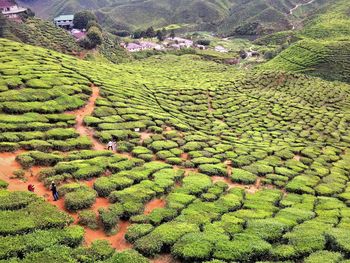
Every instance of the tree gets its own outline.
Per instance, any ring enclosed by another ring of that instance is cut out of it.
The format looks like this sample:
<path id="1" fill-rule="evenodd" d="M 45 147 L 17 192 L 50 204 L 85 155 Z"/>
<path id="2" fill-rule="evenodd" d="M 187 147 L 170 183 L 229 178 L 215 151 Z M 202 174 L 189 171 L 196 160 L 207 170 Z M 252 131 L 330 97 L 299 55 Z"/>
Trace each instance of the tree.
<path id="1" fill-rule="evenodd" d="M 164 37 L 164 39 L 167 35 L 167 30 L 164 28 L 162 28 L 162 33 Z"/>
<path id="2" fill-rule="evenodd" d="M 87 33 L 86 37 L 88 38 L 91 44 L 91 48 L 95 48 L 97 45 L 101 45 L 102 43 L 102 34 L 98 27 L 92 26 Z"/>
<path id="3" fill-rule="evenodd" d="M 0 12 L 0 37 L 3 37 L 7 27 L 7 20 L 5 16 Z"/>
<path id="4" fill-rule="evenodd" d="M 100 24 L 96 23 L 98 22 L 94 20 L 90 20 L 87 24 L 86 28 L 87 32 L 91 27 L 94 27 L 92 26 L 99 28 L 100 31 L 102 31 L 102 26 L 101 28 Z"/>
<path id="5" fill-rule="evenodd" d="M 73 25 L 74 23 L 74 28 L 81 29 L 86 29 L 90 21 L 97 21 L 97 19 L 95 15 L 92 12 L 88 11 L 84 10 L 86 11 L 77 12 L 74 16 Z"/>
<path id="6" fill-rule="evenodd" d="M 156 35 L 157 39 L 160 41 L 164 41 L 165 37 L 165 36 L 161 30 L 157 30 Z"/>
<path id="7" fill-rule="evenodd" d="M 156 34 L 153 27 L 149 27 L 148 29 L 147 27 L 146 33 L 145 31 L 146 37 L 152 38 L 156 36 Z"/>
<path id="8" fill-rule="evenodd" d="M 126 31 L 116 31 L 113 33 L 117 36 L 122 37 L 126 37 L 130 36 L 130 32 Z"/>
<path id="9" fill-rule="evenodd" d="M 239 52 L 239 56 L 243 59 L 247 58 L 248 55 L 247 54 L 245 50 L 241 49 Z"/>
<path id="10" fill-rule="evenodd" d="M 173 40 L 174 39 L 176 35 L 175 36 L 175 31 L 173 30 L 171 30 L 170 36 Z"/>
<path id="11" fill-rule="evenodd" d="M 136 39 L 140 39 L 141 37 L 141 31 L 135 31 L 133 34 L 133 38 Z"/>
<path id="12" fill-rule="evenodd" d="M 202 39 L 198 40 L 197 39 L 197 44 L 207 46 L 209 46 L 211 42 L 210 40 Z"/>

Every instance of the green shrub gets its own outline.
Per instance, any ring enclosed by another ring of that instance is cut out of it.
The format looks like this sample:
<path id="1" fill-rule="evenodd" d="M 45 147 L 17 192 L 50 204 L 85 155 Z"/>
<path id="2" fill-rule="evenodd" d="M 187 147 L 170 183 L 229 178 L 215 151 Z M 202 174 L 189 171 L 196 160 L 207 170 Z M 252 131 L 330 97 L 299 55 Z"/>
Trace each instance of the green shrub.
<path id="1" fill-rule="evenodd" d="M 340 262 L 343 258 L 342 254 L 338 252 L 324 251 L 317 251 L 308 256 L 304 261 L 306 263 L 319 263 L 317 262 L 333 263 Z"/>
<path id="2" fill-rule="evenodd" d="M 148 218 L 150 222 L 154 225 L 158 225 L 162 223 L 163 222 L 169 221 L 173 219 L 177 216 L 177 210 L 170 208 L 156 208 L 149 214 Z"/>
<path id="3" fill-rule="evenodd" d="M 279 221 L 272 218 L 269 218 L 265 219 L 258 219 L 248 220 L 245 232 L 259 237 L 265 240 L 272 242 L 277 242 L 282 236 L 284 232 L 288 229 L 286 225 Z"/>
<path id="4" fill-rule="evenodd" d="M 231 180 L 234 180 L 232 181 L 246 184 L 253 184 L 257 180 L 257 176 L 250 172 L 246 171 L 242 169 L 233 169 L 232 171 Z"/>
<path id="5" fill-rule="evenodd" d="M 77 171 L 73 172 L 73 178 L 78 179 L 87 179 L 100 176 L 101 175 L 102 175 L 105 170 L 104 167 L 100 167 L 95 165 L 88 165 L 84 166 L 81 166 Z"/>
<path id="6" fill-rule="evenodd" d="M 350 252 L 350 247 L 349 236 L 347 233 L 348 230 L 347 229 L 337 228 L 332 228 L 326 232 L 326 237 L 329 243 L 332 248 L 343 252 L 347 254 L 349 254 Z"/>
<path id="7" fill-rule="evenodd" d="M 8 142 L 0 142 L 0 152 L 13 152 L 19 149 L 20 147 L 20 145 L 16 143 Z"/>
<path id="8" fill-rule="evenodd" d="M 5 181 L 1 179 L 0 180 L 0 189 L 6 189 L 8 186 L 10 184 Z"/>
<path id="9" fill-rule="evenodd" d="M 178 147 L 178 144 L 176 142 L 168 140 L 169 141 L 153 141 L 150 145 L 149 147 L 155 152 L 158 152 L 162 150 L 166 150 Z"/>
<path id="10" fill-rule="evenodd" d="M 216 244 L 216 248 L 213 255 L 215 258 L 225 260 L 236 260 L 248 262 L 252 261 L 255 258 L 266 257 L 271 249 L 271 245 L 255 236 L 251 235 L 243 234 L 236 234 L 234 241 L 220 241 Z"/>
<path id="11" fill-rule="evenodd" d="M 74 258 L 75 258 L 81 262 L 94 262 L 98 261 L 99 262 L 107 260 L 112 257 L 115 252 L 115 251 L 111 246 L 109 242 L 105 240 L 94 240 L 96 241 L 92 242 L 90 247 L 80 247 L 74 251 Z"/>
<path id="12" fill-rule="evenodd" d="M 293 246 L 293 245 L 282 244 L 280 245 L 275 246 L 271 249 L 271 253 L 272 257 L 278 260 L 283 260 L 283 261 L 297 257 L 297 254 Z"/>
<path id="13" fill-rule="evenodd" d="M 85 210 L 80 212 L 79 213 L 78 215 L 79 221 L 77 222 L 81 225 L 86 226 L 91 229 L 98 229 L 98 223 L 96 213 L 90 210 Z"/>
<path id="14" fill-rule="evenodd" d="M 15 210 L 20 209 L 25 207 L 36 199 L 36 195 L 30 192 L 17 192 L 19 191 L 12 192 L 5 190 L 1 188 L 0 191 L 0 210 Z"/>
<path id="15" fill-rule="evenodd" d="M 127 232 L 125 235 L 126 240 L 127 240 L 132 243 L 134 242 L 141 237 L 146 235 L 152 231 L 154 227 L 150 224 L 134 224 L 129 227 L 128 226 Z"/>
<path id="16" fill-rule="evenodd" d="M 56 207 L 44 202 L 45 201 L 39 199 L 30 203 L 25 207 L 21 209 L 13 211 L 7 210 L 3 211 L 2 209 L 0 212 L 0 235 L 14 235 L 26 233 L 31 232 L 38 229 L 59 228 L 65 227 L 68 223 L 72 222 L 70 217 L 66 214 L 62 212 L 58 211 Z"/>
<path id="17" fill-rule="evenodd" d="M 185 235 L 181 238 L 175 244 L 172 248 L 172 254 L 178 258 L 180 258 L 186 261 L 190 261 L 201 260 L 209 259 L 212 251 L 214 247 L 214 245 L 209 238 L 204 235 L 206 234 L 200 233 L 191 233 Z"/>
<path id="18" fill-rule="evenodd" d="M 64 199 L 65 206 L 68 210 L 73 211 L 74 211 L 91 207 L 96 200 L 96 193 L 94 190 L 86 189 L 81 189 L 76 191 L 67 193 L 65 196 L 65 201 Z"/>
<path id="19" fill-rule="evenodd" d="M 105 177 L 103 177 L 96 179 L 96 181 L 94 183 L 94 188 L 100 197 L 108 197 L 111 192 L 117 189 L 117 184 L 109 178 Z"/>
<path id="20" fill-rule="evenodd" d="M 202 173 L 212 176 L 216 175 L 217 176 L 226 176 L 228 175 L 227 170 L 225 166 L 226 165 L 220 164 L 203 164 L 199 166 L 199 171 Z"/>
<path id="21" fill-rule="evenodd" d="M 108 209 L 102 208 L 99 209 L 99 216 L 102 223 L 104 227 L 104 230 L 108 233 L 112 231 L 116 226 L 118 222 L 120 217 L 124 212 L 124 208 L 119 204 L 115 204 L 108 207 Z"/>
<path id="22" fill-rule="evenodd" d="M 134 250 L 126 250 L 122 252 L 118 252 L 111 257 L 110 259 L 105 261 L 105 263 L 123 263 L 127 262 L 138 263 L 149 263 L 149 260 Z"/>

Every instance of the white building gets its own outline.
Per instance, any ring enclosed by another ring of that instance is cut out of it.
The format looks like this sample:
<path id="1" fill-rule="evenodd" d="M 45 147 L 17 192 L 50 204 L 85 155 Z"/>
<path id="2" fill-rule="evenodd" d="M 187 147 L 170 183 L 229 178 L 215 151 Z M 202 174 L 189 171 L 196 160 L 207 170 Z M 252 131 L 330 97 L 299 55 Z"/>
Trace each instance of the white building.
<path id="1" fill-rule="evenodd" d="M 56 26 L 61 27 L 66 29 L 70 29 L 74 27 L 73 26 L 74 15 L 61 15 L 55 18 L 54 17 L 54 22 Z"/>
<path id="2" fill-rule="evenodd" d="M 8 18 L 13 19 L 19 18 L 21 14 L 25 13 L 28 10 L 25 8 L 21 7 L 17 5 L 15 1 L 9 0 L 0 0 L 0 10 L 2 14 Z"/>

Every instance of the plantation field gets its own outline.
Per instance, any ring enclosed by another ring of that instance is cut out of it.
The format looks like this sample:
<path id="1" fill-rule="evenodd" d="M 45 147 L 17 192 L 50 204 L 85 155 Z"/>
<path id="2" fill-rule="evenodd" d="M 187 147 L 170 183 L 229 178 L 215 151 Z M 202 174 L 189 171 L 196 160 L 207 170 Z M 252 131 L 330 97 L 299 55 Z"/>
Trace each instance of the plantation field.
<path id="1" fill-rule="evenodd" d="M 0 152 L 0 222 L 0 262 L 86 262 L 230 262 L 348 262 L 350 253 L 349 241 L 350 221 L 350 158 L 349 105 L 350 85 L 340 82 L 331 82 L 315 77 L 283 71 L 258 70 L 244 73 L 233 67 L 202 60 L 196 55 L 164 55 L 117 65 L 83 61 L 52 51 L 0 39 L 0 46 Z M 48 187 L 53 180 L 59 187 L 60 200 L 53 203 Z M 36 194 L 14 191 L 25 190 L 28 182 L 33 182 L 37 185 Z M 106 143 L 113 138 L 117 143 L 117 154 L 105 149 Z"/>

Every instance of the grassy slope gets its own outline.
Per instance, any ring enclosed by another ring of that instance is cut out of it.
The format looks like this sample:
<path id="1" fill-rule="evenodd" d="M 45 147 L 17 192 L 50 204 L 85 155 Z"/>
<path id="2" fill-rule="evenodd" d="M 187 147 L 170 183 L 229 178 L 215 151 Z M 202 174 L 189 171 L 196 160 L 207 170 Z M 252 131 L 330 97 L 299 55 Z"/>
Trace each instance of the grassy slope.
<path id="1" fill-rule="evenodd" d="M 332 80 L 350 81 L 350 29 L 349 6 L 348 1 L 344 0 L 338 0 L 335 4 L 330 7 L 325 13 L 315 17 L 296 35 L 302 39 L 281 53 L 275 58 L 261 67 L 265 69 L 276 69 L 290 70 L 298 72 L 302 72 Z"/>
<path id="2" fill-rule="evenodd" d="M 6 38 L 33 45 L 40 46 L 58 51 L 63 53 L 70 54 L 79 52 L 80 48 L 73 37 L 64 30 L 56 27 L 50 22 L 39 19 L 29 19 L 24 23 L 8 22 L 8 29 L 5 35 Z"/>
<path id="3" fill-rule="evenodd" d="M 29 19 L 24 23 L 19 23 L 8 21 L 8 26 L 4 36 L 5 38 L 32 45 L 39 46 L 54 50 L 63 53 L 77 55 L 81 52 L 90 60 L 102 60 L 106 62 L 109 61 L 114 63 L 118 63 L 123 61 L 127 61 L 131 59 L 130 55 L 123 49 L 119 47 L 118 43 L 114 40 L 114 36 L 108 33 L 103 33 L 103 43 L 99 46 L 97 50 L 87 51 L 89 50 L 84 50 L 79 46 L 74 37 L 70 35 L 67 31 L 55 26 L 51 22 L 36 18 L 34 19 Z"/>

